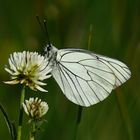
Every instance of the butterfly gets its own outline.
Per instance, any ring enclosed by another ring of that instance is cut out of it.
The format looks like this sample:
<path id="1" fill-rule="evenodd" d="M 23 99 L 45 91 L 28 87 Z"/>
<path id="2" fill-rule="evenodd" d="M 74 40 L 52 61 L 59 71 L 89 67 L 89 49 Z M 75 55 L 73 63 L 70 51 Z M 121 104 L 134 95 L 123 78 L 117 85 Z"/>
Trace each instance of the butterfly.
<path id="1" fill-rule="evenodd" d="M 81 49 L 61 49 L 59 50 L 51 44 L 47 44 L 44 50 L 46 59 L 48 60 L 48 64 L 52 69 L 51 73 L 53 77 L 56 81 L 60 87 L 65 96 L 72 102 L 78 105 L 87 107 L 97 103 L 103 100 L 109 96 L 112 90 L 123 84 L 125 82 L 131 77 L 131 73 L 128 67 L 123 63 L 115 59 L 114 59 L 85 50 Z"/>
<path id="2" fill-rule="evenodd" d="M 114 59 L 94 53 L 93 52 L 81 49 L 61 49 L 59 50 L 50 43 L 50 41 L 46 24 L 46 20 L 44 20 L 44 26 L 42 25 L 40 21 L 39 16 L 36 16 L 38 22 L 40 26 L 45 33 L 47 38 L 48 38 L 48 43 L 45 47 L 44 52 L 45 56 L 48 61 L 47 67 L 48 65 L 52 69 L 51 73 L 53 77 L 56 81 L 60 87 L 65 96 L 72 102 L 78 105 L 87 107 L 97 103 L 103 100 L 109 96 L 112 90 L 123 84 L 125 82 L 131 77 L 131 73 L 128 67 L 123 63 L 115 59 Z"/>

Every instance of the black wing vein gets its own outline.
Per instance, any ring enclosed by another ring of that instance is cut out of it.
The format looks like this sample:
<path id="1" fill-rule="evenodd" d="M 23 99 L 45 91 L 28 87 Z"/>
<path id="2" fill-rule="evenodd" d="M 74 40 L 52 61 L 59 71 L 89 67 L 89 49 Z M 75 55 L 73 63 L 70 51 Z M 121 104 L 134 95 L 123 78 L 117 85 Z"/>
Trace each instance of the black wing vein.
<path id="1" fill-rule="evenodd" d="M 96 93 L 93 89 L 93 87 L 92 89 L 89 83 L 88 84 L 90 88 L 93 92 L 96 97 L 97 97 L 98 101 L 101 101 L 99 97 L 98 97 Z"/>
<path id="2" fill-rule="evenodd" d="M 82 91 L 85 97 L 89 103 L 91 106 L 91 104 L 85 93 L 82 88 L 76 76 L 75 77 L 75 78 Z"/>
<path id="3" fill-rule="evenodd" d="M 108 62 L 117 72 L 118 71 L 118 73 L 120 73 L 120 74 L 125 80 L 126 81 L 127 80 L 125 76 L 117 69 L 110 63 L 112 62 Z M 120 66 L 120 65 L 119 64 L 119 66 Z"/>
<path id="4" fill-rule="evenodd" d="M 111 85 L 114 86 L 113 84 L 108 81 L 104 78 L 100 76 L 94 72 L 90 70 L 87 70 L 90 72 L 94 74 L 100 78 L 104 80 Z M 93 79 L 93 78 L 92 77 L 92 79 Z"/>
<path id="5" fill-rule="evenodd" d="M 114 75 L 117 79 L 122 84 L 122 81 L 116 76 L 115 72 L 110 67 L 111 71 L 114 73 Z M 104 63 L 105 65 L 109 67 L 105 62 L 107 62 L 109 64 L 109 63 L 105 60 L 104 59 L 100 60 L 102 63 Z M 102 60 L 104 60 L 103 62 Z M 105 62 L 104 62 L 105 61 Z M 112 65 L 111 65 L 112 66 Z"/>
<path id="6" fill-rule="evenodd" d="M 92 80 L 89 80 L 95 83 L 100 86 L 103 90 L 109 94 L 109 93 L 102 85 L 95 81 L 93 79 L 89 73 L 89 70 L 88 72 L 87 70 L 88 74 Z"/>
<path id="7" fill-rule="evenodd" d="M 64 76 L 66 80 L 69 85 L 69 86 L 71 89 L 73 94 L 76 101 L 79 102 L 75 95 L 73 89 L 70 84 L 65 74 L 66 73 L 68 77 L 69 77 L 72 82 L 74 86 L 77 91 L 77 93 L 78 93 L 80 98 L 82 101 L 83 103 L 83 101 L 76 87 L 75 86 L 75 85 L 72 80 L 68 73 L 67 72 L 66 70 L 64 74 L 63 70 L 64 72 L 64 68 L 62 71 L 62 69 L 59 65 L 59 67 Z M 81 103 L 79 103 L 79 104 L 80 104 Z"/>

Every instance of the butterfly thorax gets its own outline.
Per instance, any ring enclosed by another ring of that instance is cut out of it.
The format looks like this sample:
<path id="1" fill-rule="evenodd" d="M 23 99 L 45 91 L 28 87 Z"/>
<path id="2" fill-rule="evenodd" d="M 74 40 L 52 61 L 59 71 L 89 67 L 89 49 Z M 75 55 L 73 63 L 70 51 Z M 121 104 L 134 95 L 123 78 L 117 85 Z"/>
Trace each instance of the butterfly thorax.
<path id="1" fill-rule="evenodd" d="M 55 62 L 57 61 L 55 61 L 58 49 L 51 44 L 47 44 L 45 47 L 44 51 L 45 53 L 46 58 L 49 62 L 49 65 L 53 66 L 54 64 L 55 66 Z"/>

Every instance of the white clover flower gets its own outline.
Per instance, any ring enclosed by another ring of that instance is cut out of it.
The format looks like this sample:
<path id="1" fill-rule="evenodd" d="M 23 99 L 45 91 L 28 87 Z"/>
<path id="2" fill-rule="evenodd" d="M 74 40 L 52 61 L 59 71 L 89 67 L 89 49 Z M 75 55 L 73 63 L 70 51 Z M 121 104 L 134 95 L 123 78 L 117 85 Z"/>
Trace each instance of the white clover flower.
<path id="1" fill-rule="evenodd" d="M 34 98 L 29 98 L 29 100 L 25 100 L 25 103 L 23 103 L 23 107 L 25 112 L 31 119 L 36 120 L 40 120 L 42 116 L 46 114 L 49 108 L 47 103 L 43 101 L 40 100 L 42 99 Z"/>
<path id="2" fill-rule="evenodd" d="M 15 53 L 11 54 L 9 60 L 8 58 L 9 64 L 9 68 L 5 67 L 5 69 L 9 74 L 10 72 L 12 81 L 7 81 L 4 83 L 9 84 L 16 84 L 21 83 L 19 84 L 24 84 L 29 87 L 33 90 L 39 90 L 43 92 L 48 92 L 44 89 L 40 87 L 47 84 L 41 82 L 44 80 L 52 76 L 49 74 L 48 76 L 48 73 L 50 73 L 52 69 L 48 66 L 48 60 L 44 58 L 46 57 L 40 55 L 36 52 L 29 52 L 23 51 L 25 52 L 13 52 Z"/>

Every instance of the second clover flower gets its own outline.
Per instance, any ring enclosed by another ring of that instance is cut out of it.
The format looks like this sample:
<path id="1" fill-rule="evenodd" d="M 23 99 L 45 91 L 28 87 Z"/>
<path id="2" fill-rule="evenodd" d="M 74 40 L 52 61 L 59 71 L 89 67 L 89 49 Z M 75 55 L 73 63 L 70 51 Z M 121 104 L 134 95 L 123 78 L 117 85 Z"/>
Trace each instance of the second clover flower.
<path id="1" fill-rule="evenodd" d="M 10 55 L 9 62 L 9 68 L 7 67 L 5 67 L 5 69 L 9 74 L 10 72 L 11 77 L 11 81 L 7 81 L 4 83 L 9 84 L 16 84 L 21 83 L 19 84 L 24 84 L 29 87 L 33 90 L 39 90 L 43 92 L 47 92 L 46 90 L 41 87 L 42 86 L 47 84 L 42 82 L 42 81 L 46 79 L 51 77 L 51 75 L 49 74 L 51 71 L 52 70 L 48 65 L 49 62 L 45 59 L 45 57 L 40 55 L 36 52 L 29 52 L 23 51 L 25 52 L 14 52 L 14 53 Z"/>
<path id="2" fill-rule="evenodd" d="M 23 103 L 23 107 L 25 112 L 30 118 L 32 120 L 36 120 L 36 121 L 41 119 L 43 115 L 44 116 L 46 114 L 49 108 L 47 102 L 40 100 L 42 99 L 34 98 L 29 98 L 29 100 L 25 100 L 25 103 Z"/>

